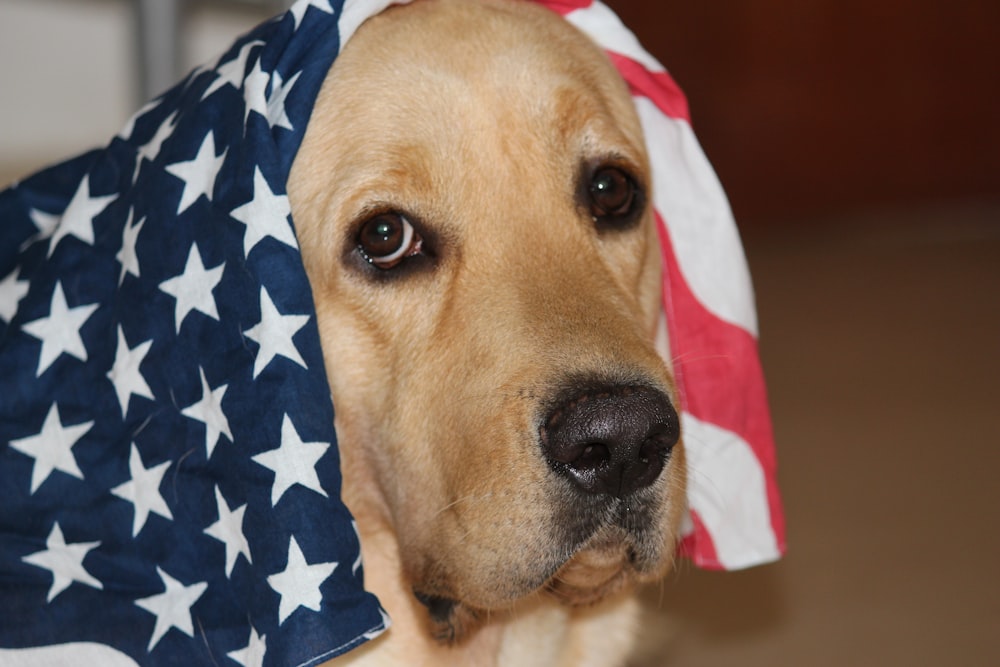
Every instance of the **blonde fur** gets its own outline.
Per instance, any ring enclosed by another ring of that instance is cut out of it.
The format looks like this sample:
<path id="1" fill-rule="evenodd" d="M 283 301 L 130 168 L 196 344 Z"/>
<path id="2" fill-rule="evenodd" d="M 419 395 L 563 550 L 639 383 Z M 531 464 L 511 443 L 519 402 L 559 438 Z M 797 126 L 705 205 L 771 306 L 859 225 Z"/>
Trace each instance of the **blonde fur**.
<path id="1" fill-rule="evenodd" d="M 640 127 L 627 88 L 602 52 L 561 18 L 539 6 L 510 0 L 422 0 L 390 9 L 364 23 L 343 49 L 323 86 L 289 181 L 289 196 L 314 297 L 334 403 L 344 479 L 343 498 L 357 519 L 362 540 L 366 587 L 378 596 L 394 621 L 387 634 L 331 663 L 358 665 L 622 665 L 633 642 L 638 609 L 631 592 L 636 583 L 655 580 L 669 568 L 684 500 L 683 447 L 679 443 L 653 488 L 657 500 L 648 530 L 659 542 L 649 563 L 635 567 L 619 528 L 603 529 L 583 546 L 560 542 L 557 523 L 572 510 L 572 498 L 539 451 L 538 416 L 556 388 L 587 373 L 626 382 L 638 377 L 673 398 L 673 380 L 653 345 L 660 309 L 659 245 L 649 209 L 633 230 L 600 231 L 577 197 L 582 168 L 607 159 L 630 169 L 648 193 L 649 167 Z M 399 211 L 421 222 L 431 262 L 397 277 L 368 266 L 357 252 L 358 227 L 366 218 L 381 211 Z M 416 589 L 457 602 L 446 628 L 413 596 Z"/>

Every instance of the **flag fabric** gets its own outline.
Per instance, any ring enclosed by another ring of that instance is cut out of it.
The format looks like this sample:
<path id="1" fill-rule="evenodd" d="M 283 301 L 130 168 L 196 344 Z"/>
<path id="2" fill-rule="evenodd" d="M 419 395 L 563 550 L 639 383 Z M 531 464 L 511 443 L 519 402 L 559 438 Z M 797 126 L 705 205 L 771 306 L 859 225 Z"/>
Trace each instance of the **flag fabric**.
<path id="1" fill-rule="evenodd" d="M 388 623 L 375 597 L 364 591 L 357 533 L 342 501 L 333 415 L 310 291 L 292 226 L 285 184 L 315 98 L 346 34 L 338 22 L 378 11 L 389 2 L 340 5 L 304 1 L 242 38 L 212 66 L 198 70 L 140 111 L 106 147 L 39 173 L 0 194 L 0 646 L 8 650 L 69 643 L 69 660 L 102 665 L 117 658 L 147 665 L 307 665 L 322 661 L 379 634 Z M 10 651 L 0 661 L 23 662 L 36 652 Z"/>
<path id="2" fill-rule="evenodd" d="M 391 0 L 299 0 L 285 13 L 241 38 L 211 66 L 202 67 L 138 112 L 108 145 L 40 172 L 0 193 L 0 665 L 77 663 L 109 665 L 312 665 L 347 651 L 383 632 L 390 621 L 364 585 L 357 531 L 340 495 L 339 456 L 310 288 L 301 261 L 286 192 L 287 177 L 319 88 L 342 45 L 366 18 L 383 10 Z M 692 468 L 691 521 L 683 549 L 703 566 L 740 567 L 777 558 L 784 546 L 770 426 L 756 346 L 752 293 L 738 238 L 722 192 L 690 131 L 683 95 L 601 3 L 547 2 L 604 47 L 632 87 L 650 145 L 665 264 L 665 335 L 681 388 L 685 436 Z"/>

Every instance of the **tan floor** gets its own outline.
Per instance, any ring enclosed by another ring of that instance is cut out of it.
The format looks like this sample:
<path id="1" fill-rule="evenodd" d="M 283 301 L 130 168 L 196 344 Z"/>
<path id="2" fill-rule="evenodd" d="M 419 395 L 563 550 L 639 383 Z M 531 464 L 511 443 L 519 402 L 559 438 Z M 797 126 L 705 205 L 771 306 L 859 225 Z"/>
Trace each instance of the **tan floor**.
<path id="1" fill-rule="evenodd" d="M 670 618 L 663 632 L 671 637 L 672 659 L 662 664 L 685 666 L 1000 666 L 1000 395 L 1000 204 L 870 216 L 744 234 L 759 301 L 764 365 L 768 377 L 777 436 L 790 551 L 782 563 L 739 573 L 705 573 L 686 568 L 661 592 Z"/>

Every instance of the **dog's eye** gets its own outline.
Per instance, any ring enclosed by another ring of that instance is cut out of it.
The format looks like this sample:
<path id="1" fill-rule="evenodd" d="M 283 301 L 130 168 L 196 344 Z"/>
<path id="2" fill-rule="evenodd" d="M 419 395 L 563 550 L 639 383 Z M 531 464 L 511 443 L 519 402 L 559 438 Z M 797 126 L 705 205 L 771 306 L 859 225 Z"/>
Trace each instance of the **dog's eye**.
<path id="1" fill-rule="evenodd" d="M 637 198 L 636 187 L 633 179 L 620 169 L 610 166 L 599 167 L 593 174 L 588 189 L 590 211 L 595 220 L 599 222 L 614 223 L 630 217 L 636 208 Z"/>
<path id="2" fill-rule="evenodd" d="M 380 269 L 389 269 L 397 265 L 407 257 L 421 253 L 422 239 L 407 219 L 396 212 L 379 213 L 365 222 L 360 229 L 357 242 L 359 251 L 368 262 Z"/>

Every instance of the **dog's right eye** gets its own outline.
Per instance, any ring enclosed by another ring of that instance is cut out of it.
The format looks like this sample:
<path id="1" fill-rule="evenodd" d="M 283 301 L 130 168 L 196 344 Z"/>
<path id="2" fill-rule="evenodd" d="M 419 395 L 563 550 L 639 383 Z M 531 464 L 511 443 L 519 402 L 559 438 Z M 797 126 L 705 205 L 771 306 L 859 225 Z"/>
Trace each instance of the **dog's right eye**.
<path id="1" fill-rule="evenodd" d="M 422 239 L 405 217 L 395 212 L 379 213 L 363 223 L 358 233 L 357 246 L 364 259 L 374 266 L 383 270 L 393 268 L 406 258 L 421 253 Z"/>
<path id="2" fill-rule="evenodd" d="M 584 187 L 583 198 L 593 220 L 602 228 L 621 229 L 629 228 L 637 221 L 644 207 L 644 193 L 634 177 L 627 171 L 612 164 L 604 164 L 591 171 Z"/>

